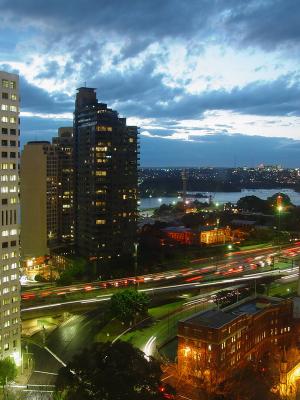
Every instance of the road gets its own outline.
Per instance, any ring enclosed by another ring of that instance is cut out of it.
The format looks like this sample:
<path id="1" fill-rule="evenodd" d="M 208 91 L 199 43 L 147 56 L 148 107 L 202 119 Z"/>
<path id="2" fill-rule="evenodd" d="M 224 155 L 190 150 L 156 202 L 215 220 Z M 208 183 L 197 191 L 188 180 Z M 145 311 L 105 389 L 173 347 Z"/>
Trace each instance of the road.
<path id="1" fill-rule="evenodd" d="M 165 281 L 183 280 L 189 276 L 193 276 L 207 270 L 205 273 L 209 273 L 208 269 L 218 271 L 221 275 L 234 264 L 242 264 L 249 265 L 258 262 L 259 257 L 263 258 L 271 254 L 275 254 L 278 249 L 276 246 L 269 246 L 264 248 L 240 251 L 236 252 L 228 253 L 221 259 L 214 257 L 203 259 L 197 259 L 193 260 L 187 265 L 179 269 L 150 274 L 136 277 L 128 277 L 110 280 L 111 281 L 97 281 L 81 284 L 76 284 L 68 286 L 58 287 L 52 287 L 34 290 L 35 289 L 26 290 L 22 289 L 22 298 L 23 302 L 35 302 L 46 301 L 49 303 L 54 298 L 62 298 L 66 296 L 78 293 L 85 294 L 96 290 L 102 292 L 103 294 L 111 292 L 117 288 L 137 284 L 146 288 L 150 285 L 151 287 L 164 286 Z M 286 249 L 282 249 L 282 253 L 293 250 L 300 252 L 300 246 L 296 244 L 288 246 Z"/>
<path id="2" fill-rule="evenodd" d="M 38 345 L 32 343 L 28 344 L 29 352 L 33 354 L 35 361 L 34 371 L 29 381 L 29 384 L 43 384 L 47 385 L 54 384 L 56 379 L 56 375 L 58 371 L 63 365 L 62 363 L 68 363 L 76 353 L 82 349 L 87 348 L 92 344 L 95 334 L 100 330 L 103 319 L 103 310 L 97 310 L 81 315 L 74 316 L 60 326 L 48 336 L 45 344 L 49 351 L 43 348 L 41 334 L 35 335 L 33 339 L 41 344 Z"/>
<path id="3" fill-rule="evenodd" d="M 236 284 L 265 279 L 266 277 L 283 275 L 292 273 L 295 274 L 295 269 L 287 269 L 283 271 L 277 270 L 247 274 L 234 278 L 221 279 L 210 282 L 201 282 L 197 281 L 192 283 L 174 284 L 170 283 L 164 286 L 143 289 L 139 289 L 139 291 L 154 295 L 162 293 L 184 291 L 194 289 L 206 288 L 236 283 Z M 57 309 L 62 310 L 73 305 L 77 306 L 81 304 L 85 307 L 87 304 L 107 302 L 110 299 L 112 295 L 102 295 L 86 300 L 79 300 L 40 305 L 25 307 L 22 308 L 22 315 L 25 315 L 31 312 L 35 312 L 40 311 L 42 316 L 43 311 Z"/>

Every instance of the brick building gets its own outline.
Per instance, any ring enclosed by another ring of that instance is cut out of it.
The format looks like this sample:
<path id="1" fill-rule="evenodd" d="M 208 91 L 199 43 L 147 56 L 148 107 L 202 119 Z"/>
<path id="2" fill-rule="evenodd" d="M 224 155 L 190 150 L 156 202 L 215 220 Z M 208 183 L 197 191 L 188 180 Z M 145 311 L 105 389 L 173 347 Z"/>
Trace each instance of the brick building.
<path id="1" fill-rule="evenodd" d="M 205 383 L 210 387 L 225 380 L 232 375 L 234 370 L 244 365 L 247 361 L 261 358 L 265 352 L 270 350 L 274 346 L 288 346 L 291 340 L 291 327 L 293 323 L 293 301 L 262 296 L 247 299 L 221 310 L 215 309 L 198 313 L 179 322 L 178 333 L 178 367 L 181 374 L 185 375 L 195 381 Z"/>

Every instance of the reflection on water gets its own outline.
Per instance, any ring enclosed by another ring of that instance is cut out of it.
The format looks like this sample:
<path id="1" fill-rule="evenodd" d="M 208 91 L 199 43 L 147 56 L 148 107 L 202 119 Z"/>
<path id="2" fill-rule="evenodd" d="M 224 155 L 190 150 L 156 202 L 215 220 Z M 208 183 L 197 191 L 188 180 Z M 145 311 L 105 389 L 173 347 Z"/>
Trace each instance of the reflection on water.
<path id="1" fill-rule="evenodd" d="M 229 202 L 236 203 L 241 197 L 254 195 L 262 199 L 266 199 L 274 194 L 279 192 L 287 194 L 290 198 L 293 204 L 300 205 L 300 193 L 296 192 L 292 189 L 244 189 L 240 192 L 218 192 L 214 193 L 206 192 L 201 193 L 207 197 L 198 198 L 198 200 L 203 202 L 208 200 L 211 194 L 213 201 L 221 204 Z M 151 198 L 142 198 L 141 200 L 140 209 L 142 210 L 152 208 L 156 208 L 163 204 L 171 204 L 180 201 L 180 198 L 176 197 L 155 197 Z M 192 200 L 196 198 L 191 198 Z"/>

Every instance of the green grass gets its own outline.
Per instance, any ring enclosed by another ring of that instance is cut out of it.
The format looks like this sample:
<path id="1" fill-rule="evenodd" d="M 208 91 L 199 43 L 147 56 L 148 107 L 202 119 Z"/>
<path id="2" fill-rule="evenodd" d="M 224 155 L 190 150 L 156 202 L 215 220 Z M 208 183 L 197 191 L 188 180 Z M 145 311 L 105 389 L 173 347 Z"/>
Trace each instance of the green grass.
<path id="1" fill-rule="evenodd" d="M 297 291 L 297 282 L 289 282 L 291 283 L 281 284 L 275 283 L 270 286 L 269 295 L 272 296 L 276 297 L 277 296 L 286 296 L 288 297 Z"/>
<path id="2" fill-rule="evenodd" d="M 267 243 L 262 243 L 254 245 L 251 245 L 239 246 L 241 251 L 246 250 L 252 250 L 267 247 L 265 246 L 269 246 L 273 243 L 269 242 L 265 242 Z"/>
<path id="3" fill-rule="evenodd" d="M 137 329 L 133 331 L 129 332 L 122 336 L 122 340 L 130 342 L 133 345 L 143 350 L 147 342 L 152 336 L 156 336 L 155 345 L 153 346 L 159 347 L 168 340 L 169 340 L 175 337 L 177 333 L 177 329 L 178 321 L 191 315 L 198 311 L 203 310 L 211 306 L 212 305 L 206 306 L 201 305 L 198 309 L 194 306 L 192 309 L 184 310 L 176 314 L 169 317 L 170 318 L 165 318 L 160 321 L 156 321 L 150 326 L 146 327 L 142 329 Z"/>
<path id="4" fill-rule="evenodd" d="M 126 329 L 126 326 L 122 325 L 120 321 L 116 319 L 112 319 L 109 323 L 104 326 L 97 335 L 96 335 L 94 340 L 97 342 L 104 342 L 111 341 L 114 339 L 122 332 Z"/>
<path id="5" fill-rule="evenodd" d="M 123 325 L 121 322 L 116 319 L 113 319 L 107 323 L 95 337 L 95 342 L 104 342 L 111 341 L 114 339 L 124 331 L 126 330 L 127 326 Z M 155 307 L 149 309 L 149 316 L 153 318 L 152 322 L 164 317 L 181 306 L 185 300 L 178 300 L 178 301 L 171 303 Z"/>
<path id="6" fill-rule="evenodd" d="M 162 318 L 171 312 L 175 310 L 181 306 L 186 300 L 179 300 L 177 301 L 172 303 L 166 304 L 156 307 L 150 308 L 149 311 L 149 315 L 155 319 L 157 320 L 158 319 Z"/>

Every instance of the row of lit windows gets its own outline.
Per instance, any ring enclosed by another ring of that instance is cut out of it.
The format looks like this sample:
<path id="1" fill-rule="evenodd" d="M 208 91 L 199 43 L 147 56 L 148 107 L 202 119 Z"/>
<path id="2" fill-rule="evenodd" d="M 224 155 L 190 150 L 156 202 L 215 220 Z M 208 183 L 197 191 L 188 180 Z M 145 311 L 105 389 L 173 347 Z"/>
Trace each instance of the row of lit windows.
<path id="1" fill-rule="evenodd" d="M 2 283 L 6 283 L 17 279 L 18 278 L 17 274 L 11 274 L 12 275 L 8 276 L 9 275 L 2 277 Z"/>
<path id="2" fill-rule="evenodd" d="M 15 175 L 1 175 L 0 177 L 0 181 L 2 182 L 15 181 L 17 180 L 17 176 Z"/>
<path id="3" fill-rule="evenodd" d="M 3 79 L 2 80 L 2 88 L 16 89 L 16 82 L 11 80 Z"/>
<path id="4" fill-rule="evenodd" d="M 100 125 L 96 126 L 96 131 L 102 131 L 100 132 L 104 131 L 108 131 L 110 132 L 112 131 L 112 127 L 104 126 L 98 126 Z"/>
<path id="5" fill-rule="evenodd" d="M 18 110 L 17 106 L 12 105 L 2 104 L 1 106 L 1 110 L 4 111 L 6 111 L 17 112 Z"/>
<path id="6" fill-rule="evenodd" d="M 2 116 L 1 118 L 1 122 L 3 123 L 7 123 L 16 124 L 17 122 L 17 117 L 13 117 L 9 116 L 11 117 L 6 116 Z"/>
<path id="7" fill-rule="evenodd" d="M 2 260 L 6 260 L 12 258 L 18 257 L 19 256 L 17 252 L 15 251 L 13 251 L 9 253 L 5 253 L 1 254 L 1 258 Z"/>
<path id="8" fill-rule="evenodd" d="M 3 288 L 2 293 L 3 294 L 7 294 L 13 292 L 17 292 L 18 290 L 18 286 L 13 285 L 13 286 Z"/>
<path id="9" fill-rule="evenodd" d="M 96 176 L 106 176 L 107 175 L 107 171 L 99 170 L 97 171 L 96 172 Z"/>
<path id="10" fill-rule="evenodd" d="M 1 232 L 1 236 L 4 237 L 15 235 L 18 233 L 17 229 L 13 229 L 9 230 L 5 230 Z"/>
<path id="11" fill-rule="evenodd" d="M 9 327 L 9 326 L 17 324 L 19 321 L 20 320 L 16 317 L 17 318 L 12 318 L 10 322 L 10 320 L 5 321 L 3 325 L 5 329 L 6 328 Z"/>
<path id="12" fill-rule="evenodd" d="M 2 99 L 4 100 L 8 100 L 17 101 L 17 95 L 14 93 L 12 93 L 10 94 L 6 92 L 2 92 Z"/>
<path id="13" fill-rule="evenodd" d="M 96 221 L 96 225 L 102 225 L 106 224 L 106 220 L 102 219 L 97 219 Z"/>
<path id="14" fill-rule="evenodd" d="M 11 265 L 7 264 L 3 266 L 3 271 L 13 270 L 17 268 L 18 268 L 18 263 L 12 263 Z"/>
<path id="15" fill-rule="evenodd" d="M 0 163 L 0 170 L 15 170 L 16 168 L 16 164 L 14 163 Z"/>
<path id="16" fill-rule="evenodd" d="M 2 186 L 0 190 L 1 193 L 16 193 L 18 190 L 19 189 L 15 186 L 9 188 L 8 186 Z"/>
<path id="17" fill-rule="evenodd" d="M 19 302 L 19 297 L 15 296 L 14 296 L 10 298 L 8 297 L 3 299 L 2 302 L 3 306 L 10 304 L 13 304 Z M 1 336 L 0 334 L 0 338 L 1 340 Z"/>

